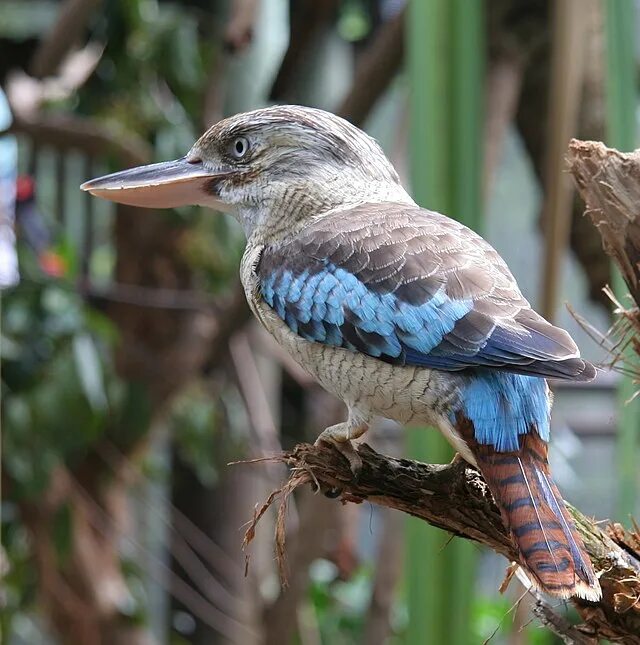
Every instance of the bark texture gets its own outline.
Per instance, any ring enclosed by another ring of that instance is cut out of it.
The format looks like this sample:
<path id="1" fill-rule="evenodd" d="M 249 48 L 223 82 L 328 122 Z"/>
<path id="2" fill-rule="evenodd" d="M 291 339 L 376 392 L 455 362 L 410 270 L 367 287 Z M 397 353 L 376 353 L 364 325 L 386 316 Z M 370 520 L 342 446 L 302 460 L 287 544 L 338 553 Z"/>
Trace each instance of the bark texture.
<path id="1" fill-rule="evenodd" d="M 600 142 L 574 140 L 570 143 L 568 157 L 569 167 L 587 207 L 586 214 L 600 234 L 605 251 L 616 263 L 621 271 L 631 295 L 636 303 L 640 304 L 640 214 L 638 208 L 640 201 L 640 151 L 624 153 L 608 148 Z"/>

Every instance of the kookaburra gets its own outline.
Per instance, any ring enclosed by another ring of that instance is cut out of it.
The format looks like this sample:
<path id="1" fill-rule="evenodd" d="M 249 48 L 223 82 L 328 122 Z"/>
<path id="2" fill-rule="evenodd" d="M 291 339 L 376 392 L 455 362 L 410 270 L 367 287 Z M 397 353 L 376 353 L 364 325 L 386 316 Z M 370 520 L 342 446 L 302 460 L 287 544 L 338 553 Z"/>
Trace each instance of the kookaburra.
<path id="1" fill-rule="evenodd" d="M 596 368 L 581 358 L 573 339 L 532 310 L 502 258 L 481 236 L 451 218 L 419 207 L 401 185 L 397 173 L 375 140 L 341 118 L 320 110 L 296 106 L 277 106 L 237 115 L 215 124 L 178 160 L 127 170 L 86 182 L 82 188 L 99 197 L 131 205 L 160 208 L 193 204 L 231 213 L 242 226 L 248 239 L 241 265 L 241 278 L 251 310 L 260 322 L 303 368 L 347 405 L 347 420 L 324 430 L 319 439 L 336 443 L 349 456 L 350 440 L 363 436 L 376 414 L 402 423 L 436 426 L 466 461 L 479 467 L 497 503 L 533 584 L 562 599 L 575 595 L 596 601 L 602 593 L 585 548 L 551 476 L 547 459 L 551 401 L 546 377 L 579 381 L 593 380 Z"/>

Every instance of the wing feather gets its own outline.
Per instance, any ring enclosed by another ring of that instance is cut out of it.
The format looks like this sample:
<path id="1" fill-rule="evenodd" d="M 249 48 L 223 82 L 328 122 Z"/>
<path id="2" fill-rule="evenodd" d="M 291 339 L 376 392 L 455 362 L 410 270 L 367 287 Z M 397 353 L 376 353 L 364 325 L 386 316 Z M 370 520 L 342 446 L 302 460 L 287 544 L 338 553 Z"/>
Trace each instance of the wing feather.
<path id="1" fill-rule="evenodd" d="M 579 357 L 578 349 L 567 332 L 552 325 L 532 310 L 502 258 L 485 240 L 461 224 L 442 215 L 405 204 L 366 204 L 319 218 L 290 241 L 264 249 L 258 269 L 263 298 L 295 333 L 308 340 L 360 351 L 385 361 L 451 371 L 483 367 L 529 375 L 579 380 L 591 380 L 596 368 Z"/>

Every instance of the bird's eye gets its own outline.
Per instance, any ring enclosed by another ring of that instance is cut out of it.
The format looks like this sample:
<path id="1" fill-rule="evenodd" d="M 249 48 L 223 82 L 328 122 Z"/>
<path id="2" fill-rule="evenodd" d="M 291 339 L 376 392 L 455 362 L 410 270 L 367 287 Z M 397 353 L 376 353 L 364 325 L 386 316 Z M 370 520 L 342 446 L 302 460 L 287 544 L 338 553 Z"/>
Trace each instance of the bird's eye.
<path id="1" fill-rule="evenodd" d="M 237 137 L 232 143 L 231 149 L 231 153 L 233 157 L 239 160 L 245 157 L 249 149 L 249 143 L 247 139 L 243 137 Z"/>

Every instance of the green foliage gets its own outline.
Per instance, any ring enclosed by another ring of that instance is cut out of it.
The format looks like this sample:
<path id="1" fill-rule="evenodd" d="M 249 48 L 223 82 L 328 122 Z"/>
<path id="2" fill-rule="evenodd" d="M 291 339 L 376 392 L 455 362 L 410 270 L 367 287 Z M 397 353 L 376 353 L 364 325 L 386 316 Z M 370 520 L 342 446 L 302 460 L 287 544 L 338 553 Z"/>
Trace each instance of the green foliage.
<path id="1" fill-rule="evenodd" d="M 63 280 L 44 277 L 35 255 L 20 248 L 21 284 L 3 294 L 1 327 L 3 460 L 7 481 L 2 517 L 3 542 L 10 568 L 4 579 L 3 633 L 34 630 L 28 615 L 36 597 L 35 571 L 28 541 L 18 510 L 21 503 L 38 498 L 48 487 L 52 472 L 61 464 L 72 470 L 103 441 L 122 447 L 134 443 L 149 431 L 152 408 L 144 385 L 122 381 L 116 373 L 113 357 L 118 338 L 117 331 L 105 316 L 88 305 L 77 292 L 79 262 L 76 248 L 66 239 L 61 239 L 54 250 L 67 271 Z M 46 107 L 51 112 L 72 112 L 85 115 L 150 142 L 158 159 L 182 156 L 202 130 L 201 117 L 207 70 L 211 69 L 215 43 L 211 33 L 212 17 L 194 8 L 148 0 L 107 0 L 103 11 L 95 12 L 91 38 L 106 45 L 95 75 L 74 96 Z M 196 288 L 218 292 L 230 285 L 242 247 L 242 238 L 234 225 L 194 208 L 158 215 L 175 219 L 182 236 L 184 257 L 194 268 Z M 179 450 L 205 484 L 214 483 L 219 465 L 238 457 L 240 440 L 229 443 L 216 433 L 225 410 L 202 385 L 186 391 L 170 414 Z M 131 592 L 130 605 L 121 610 L 135 622 L 142 620 L 148 599 L 144 597 L 137 562 L 122 562 Z M 59 563 L 64 564 L 73 538 L 69 506 L 62 504 L 54 517 L 52 536 Z M 100 275 L 109 275 L 114 250 L 104 245 L 90 262 L 101 266 Z M 45 185 L 53 178 L 45 172 L 37 181 Z M 69 212 L 69 228 L 77 223 Z"/>
<path id="2" fill-rule="evenodd" d="M 511 641 L 514 637 L 514 613 L 516 609 L 513 599 L 502 596 L 496 596 L 488 597 L 476 596 L 472 605 L 472 642 L 483 643 L 487 641 L 498 644 Z M 532 616 L 531 621 L 516 633 L 524 632 L 520 639 L 528 645 L 550 645 L 558 640 Z"/>
<path id="3" fill-rule="evenodd" d="M 52 472 L 60 465 L 73 466 L 111 426 L 122 407 L 124 384 L 116 377 L 110 356 L 116 335 L 110 323 L 102 315 L 88 307 L 74 288 L 73 278 L 49 279 L 39 270 L 31 252 L 20 247 L 22 282 L 2 294 L 0 353 L 2 364 L 2 464 L 6 481 L 2 514 L 3 543 L 10 566 L 4 579 L 5 610 L 2 619 L 3 633 L 9 633 L 9 627 L 31 629 L 23 611 L 35 601 L 35 574 L 27 537 L 18 512 L 18 505 L 41 496 L 49 485 Z M 56 508 L 52 526 L 52 542 L 58 562 L 63 565 L 70 551 L 72 538 L 71 511 L 67 503 Z M 69 256 L 68 267 L 76 263 Z"/>
<path id="4" fill-rule="evenodd" d="M 344 645 L 362 642 L 372 589 L 374 569 L 371 562 L 360 567 L 349 580 L 341 580 L 336 566 L 328 560 L 320 559 L 311 564 L 310 571 L 310 583 L 308 591 L 308 606 L 301 619 L 312 625 L 319 633 L 322 643 Z M 515 605 L 512 597 L 497 595 L 486 596 L 475 594 L 471 608 L 469 630 L 471 643 L 491 642 L 497 645 L 508 642 L 513 638 Z M 386 641 L 387 645 L 401 645 L 406 642 L 408 618 L 406 599 L 399 599 L 391 608 L 390 622 L 391 634 Z M 548 645 L 556 640 L 534 619 L 524 627 L 522 639 L 529 645 Z"/>
<path id="5" fill-rule="evenodd" d="M 360 567 L 348 581 L 341 580 L 338 575 L 338 568 L 332 563 L 323 559 L 314 561 L 310 568 L 310 581 L 308 596 L 323 643 L 329 643 L 337 645 L 348 645 L 355 642 L 360 642 L 371 591 L 372 567 Z"/>
<path id="6" fill-rule="evenodd" d="M 343 0 L 340 6 L 340 10 L 337 25 L 338 32 L 345 40 L 354 42 L 362 40 L 370 34 L 372 27 L 371 17 L 368 8 L 363 0 Z"/>
<path id="7" fill-rule="evenodd" d="M 196 116 L 201 112 L 205 72 L 211 63 L 212 51 L 211 38 L 202 37 L 196 14 L 182 7 L 160 4 L 155 0 L 130 0 L 126 2 L 110 0 L 95 26 L 95 34 L 107 46 L 94 76 L 80 92 L 78 110 L 130 131 L 155 144 L 157 156 L 164 159 L 183 155 L 200 131 Z"/>
<path id="8" fill-rule="evenodd" d="M 110 346 L 115 336 L 108 322 L 96 312 L 90 310 L 68 282 L 47 279 L 30 273 L 27 262 L 23 262 L 23 280 L 19 285 L 3 294 L 2 313 L 2 339 L 0 354 L 2 359 L 4 467 L 12 482 L 12 494 L 17 497 L 28 497 L 40 493 L 47 486 L 51 470 L 60 462 L 73 463 L 104 430 L 110 421 L 112 390 L 118 383 L 110 359 Z"/>
<path id="9" fill-rule="evenodd" d="M 219 429 L 220 408 L 217 402 L 202 383 L 197 383 L 182 394 L 174 404 L 169 422 L 175 438 L 177 449 L 183 460 L 191 465 L 195 473 L 204 486 L 214 486 L 218 478 L 218 471 L 220 464 L 220 449 L 225 445 L 218 435 Z"/>
<path id="10" fill-rule="evenodd" d="M 241 408 L 240 395 L 233 385 L 219 381 L 201 380 L 193 383 L 179 394 L 173 403 L 167 425 L 177 451 L 182 461 L 190 465 L 203 486 L 212 488 L 217 484 L 220 474 L 230 462 L 241 459 L 247 455 L 246 446 L 250 439 L 245 430 L 249 421 L 240 414 L 233 418 L 237 409 Z"/>
<path id="11" fill-rule="evenodd" d="M 2 593 L 0 600 L 2 607 L 0 614 L 0 633 L 6 636 L 11 634 L 24 636 L 24 642 L 38 642 L 25 636 L 34 629 L 24 614 L 25 609 L 32 607 L 36 601 L 37 587 L 37 579 L 29 547 L 29 540 L 26 531 L 16 516 L 15 507 L 9 503 L 3 503 L 2 514 L 2 546 L 8 562 L 6 569 L 1 571 L 2 577 Z"/>

